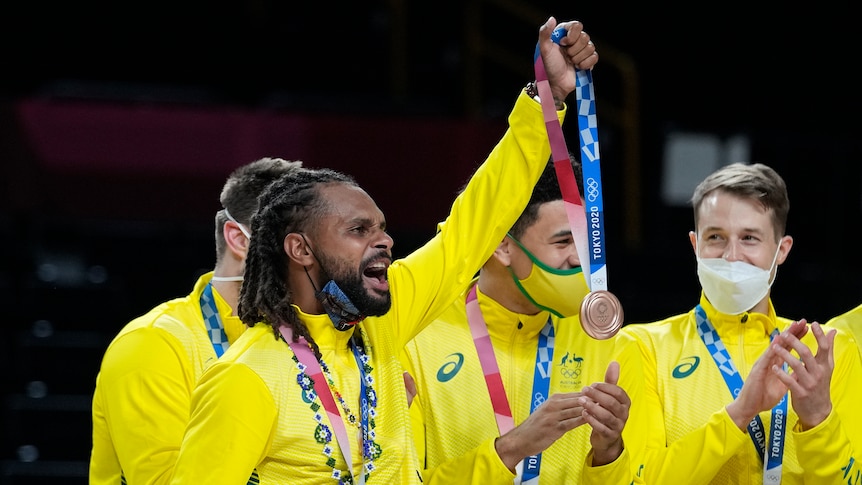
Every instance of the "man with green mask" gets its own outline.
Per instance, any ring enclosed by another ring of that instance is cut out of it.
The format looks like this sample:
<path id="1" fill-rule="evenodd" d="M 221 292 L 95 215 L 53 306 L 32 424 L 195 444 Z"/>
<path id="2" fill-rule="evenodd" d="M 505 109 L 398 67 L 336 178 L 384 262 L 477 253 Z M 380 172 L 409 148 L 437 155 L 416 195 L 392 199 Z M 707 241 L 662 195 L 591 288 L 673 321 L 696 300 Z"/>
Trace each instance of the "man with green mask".
<path id="1" fill-rule="evenodd" d="M 553 161 L 549 162 L 533 191 L 529 204 L 467 290 L 438 319 L 409 343 L 402 360 L 417 389 L 411 405 L 413 431 L 426 483 L 539 484 L 580 483 L 620 484 L 641 483 L 639 472 L 645 436 L 636 401 L 643 383 L 636 347 L 618 348 L 614 339 L 595 340 L 584 331 L 577 316 L 582 301 L 590 291 L 579 260 Z M 581 165 L 574 155 L 569 155 L 579 186 L 583 186 Z"/>

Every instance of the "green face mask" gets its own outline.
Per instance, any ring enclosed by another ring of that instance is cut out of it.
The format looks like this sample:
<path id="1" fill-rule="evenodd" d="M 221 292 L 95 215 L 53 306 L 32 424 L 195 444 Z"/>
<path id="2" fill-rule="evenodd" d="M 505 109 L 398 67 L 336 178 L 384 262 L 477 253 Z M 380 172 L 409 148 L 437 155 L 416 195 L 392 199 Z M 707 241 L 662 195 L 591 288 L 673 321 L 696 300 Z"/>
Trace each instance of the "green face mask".
<path id="1" fill-rule="evenodd" d="M 509 235 L 532 261 L 532 269 L 530 274 L 525 280 L 518 279 L 510 267 L 509 270 L 517 287 L 534 305 L 559 317 L 569 317 L 578 315 L 582 301 L 590 291 L 581 267 L 564 270 L 549 267 L 539 260 L 516 239 Z"/>

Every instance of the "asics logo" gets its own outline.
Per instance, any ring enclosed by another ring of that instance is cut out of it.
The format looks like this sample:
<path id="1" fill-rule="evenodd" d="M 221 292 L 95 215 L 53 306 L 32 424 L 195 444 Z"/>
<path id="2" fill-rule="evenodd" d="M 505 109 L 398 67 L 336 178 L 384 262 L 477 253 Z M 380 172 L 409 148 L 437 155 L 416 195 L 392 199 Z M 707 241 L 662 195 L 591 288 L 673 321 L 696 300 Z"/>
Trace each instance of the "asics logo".
<path id="1" fill-rule="evenodd" d="M 681 379 L 687 377 L 693 373 L 698 366 L 700 362 L 700 358 L 696 356 L 692 356 L 684 359 L 683 358 L 683 362 L 678 365 L 673 369 L 672 374 L 673 378 Z"/>
<path id="2" fill-rule="evenodd" d="M 464 356 L 460 353 L 454 353 L 446 357 L 451 359 L 451 360 L 443 364 L 439 369 L 437 373 L 437 380 L 440 382 L 446 382 L 452 379 L 460 370 L 464 362 Z"/>

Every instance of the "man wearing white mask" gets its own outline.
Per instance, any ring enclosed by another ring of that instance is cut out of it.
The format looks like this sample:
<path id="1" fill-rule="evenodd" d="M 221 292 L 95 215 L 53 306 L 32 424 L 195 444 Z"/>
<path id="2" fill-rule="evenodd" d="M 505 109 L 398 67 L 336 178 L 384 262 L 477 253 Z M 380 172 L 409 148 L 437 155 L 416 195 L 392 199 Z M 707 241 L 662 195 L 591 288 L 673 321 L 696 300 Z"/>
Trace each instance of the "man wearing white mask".
<path id="1" fill-rule="evenodd" d="M 635 340 L 643 353 L 649 441 L 645 469 L 647 483 L 747 484 L 828 484 L 852 483 L 860 477 L 861 447 L 853 445 L 862 432 L 862 413 L 857 412 L 862 393 L 862 363 L 851 339 L 831 329 L 827 334 L 819 324 L 777 316 L 769 295 L 779 266 L 785 262 L 794 240 L 785 233 L 789 204 L 785 181 L 767 165 L 734 163 L 715 171 L 697 186 L 692 199 L 695 229 L 688 234 L 696 257 L 698 275 L 703 291 L 698 305 L 686 313 L 653 323 L 626 325 L 617 338 Z"/>
<path id="2" fill-rule="evenodd" d="M 410 409 L 414 435 L 426 483 L 491 484 L 538 484 L 585 483 L 626 485 L 638 483 L 646 425 L 637 402 L 643 382 L 637 346 L 618 350 L 613 339 L 595 340 L 582 327 L 579 315 L 581 303 L 590 291 L 579 258 L 553 161 L 549 162 L 535 187 L 527 207 L 471 284 L 440 317 L 410 342 L 403 360 L 418 390 Z M 570 159 L 578 187 L 583 187 L 581 163 L 571 154 Z"/>
<path id="3" fill-rule="evenodd" d="M 106 485 L 147 483 L 151 484 L 166 483 L 170 480 L 189 415 L 192 389 L 205 368 L 215 361 L 247 328 L 237 316 L 237 302 L 252 234 L 249 230 L 251 218 L 258 208 L 258 196 L 272 182 L 300 167 L 303 163 L 275 158 L 263 158 L 236 168 L 227 178 L 219 198 L 222 209 L 215 214 L 215 234 L 216 258 L 214 270 L 201 275 L 189 295 L 162 303 L 125 325 L 110 344 L 103 357 L 92 403 L 93 439 L 89 471 L 89 485 Z"/>

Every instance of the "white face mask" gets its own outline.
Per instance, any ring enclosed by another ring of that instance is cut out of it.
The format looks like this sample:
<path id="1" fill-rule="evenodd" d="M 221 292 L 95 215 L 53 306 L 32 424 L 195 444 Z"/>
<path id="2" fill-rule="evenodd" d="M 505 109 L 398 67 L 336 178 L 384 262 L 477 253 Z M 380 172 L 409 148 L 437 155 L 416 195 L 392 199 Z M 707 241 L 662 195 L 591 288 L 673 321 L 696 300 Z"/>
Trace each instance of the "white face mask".
<path id="1" fill-rule="evenodd" d="M 774 256 L 770 268 L 766 270 L 742 261 L 728 261 L 723 258 L 703 258 L 697 257 L 697 272 L 700 283 L 707 298 L 716 309 L 723 313 L 735 315 L 748 311 L 765 297 L 775 279 L 770 280 L 770 276 L 777 259 L 780 244 Z"/>
<path id="2" fill-rule="evenodd" d="M 237 224 L 237 225 L 241 231 L 250 241 L 251 237 L 250 233 L 243 224 L 240 223 L 230 215 L 227 208 L 225 208 L 224 212 L 227 219 Z M 213 276 L 211 281 L 232 282 L 241 282 L 245 279 L 241 275 L 239 276 Z"/>

